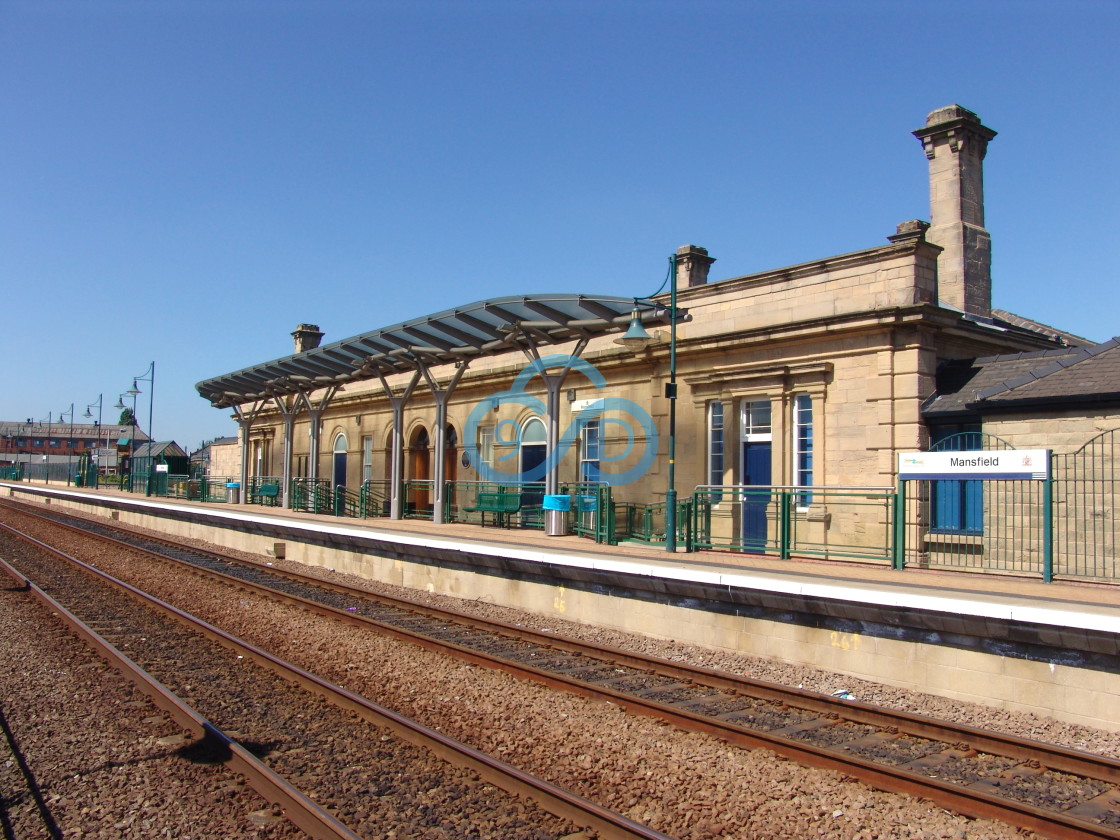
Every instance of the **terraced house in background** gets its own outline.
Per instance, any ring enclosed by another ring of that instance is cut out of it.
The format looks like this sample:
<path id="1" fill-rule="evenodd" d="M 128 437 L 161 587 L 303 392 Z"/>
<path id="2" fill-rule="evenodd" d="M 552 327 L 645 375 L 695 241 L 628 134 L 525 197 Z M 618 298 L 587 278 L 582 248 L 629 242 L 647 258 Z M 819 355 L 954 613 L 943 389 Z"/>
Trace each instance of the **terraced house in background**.
<path id="1" fill-rule="evenodd" d="M 324 345 L 318 326 L 299 325 L 294 354 L 205 380 L 196 387 L 215 406 L 233 409 L 241 428 L 243 501 L 258 501 L 253 488 L 276 485 L 282 504 L 358 514 L 545 527 L 545 497 L 569 495 L 572 527 L 598 539 L 666 540 L 668 492 L 680 492 L 676 529 L 686 547 L 878 559 L 890 562 L 1054 572 L 1059 541 L 1085 524 L 1048 525 L 1077 507 L 1060 501 L 1052 479 L 1011 489 L 970 478 L 912 482 L 899 494 L 899 455 L 929 449 L 1045 449 L 1061 456 L 1096 446 L 1082 477 L 1095 483 L 1076 514 L 1095 527 L 1112 522 L 1117 429 L 1120 425 L 1120 358 L 1114 342 L 1101 345 L 992 306 L 992 249 L 984 217 L 983 162 L 994 132 L 975 114 L 955 104 L 932 112 L 915 135 L 929 167 L 930 220 L 906 219 L 878 245 L 764 272 L 712 279 L 713 255 L 699 245 L 682 245 L 672 258 L 674 290 L 632 300 L 583 292 L 500 298 L 461 306 Z M 1070 566 L 1058 572 L 1114 578 L 1115 534 L 1102 531 L 1092 544 L 1067 542 Z M 1018 530 L 1042 541 L 1008 559 L 998 555 Z M 628 329 L 649 335 L 652 341 L 622 341 Z M 572 280 L 593 290 L 594 275 Z"/>

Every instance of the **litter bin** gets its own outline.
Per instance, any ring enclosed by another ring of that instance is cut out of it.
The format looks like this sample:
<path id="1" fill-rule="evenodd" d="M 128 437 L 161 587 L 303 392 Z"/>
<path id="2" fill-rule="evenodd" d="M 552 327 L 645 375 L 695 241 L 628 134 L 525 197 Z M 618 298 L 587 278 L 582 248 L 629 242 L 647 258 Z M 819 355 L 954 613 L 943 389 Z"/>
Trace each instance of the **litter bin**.
<path id="1" fill-rule="evenodd" d="M 544 495 L 542 506 L 545 512 L 546 520 L 546 536 L 563 536 L 568 535 L 568 513 L 571 507 L 571 498 L 567 495 Z"/>
<path id="2" fill-rule="evenodd" d="M 240 504 L 240 482 L 229 482 L 226 484 L 227 496 L 227 502 L 231 504 Z"/>

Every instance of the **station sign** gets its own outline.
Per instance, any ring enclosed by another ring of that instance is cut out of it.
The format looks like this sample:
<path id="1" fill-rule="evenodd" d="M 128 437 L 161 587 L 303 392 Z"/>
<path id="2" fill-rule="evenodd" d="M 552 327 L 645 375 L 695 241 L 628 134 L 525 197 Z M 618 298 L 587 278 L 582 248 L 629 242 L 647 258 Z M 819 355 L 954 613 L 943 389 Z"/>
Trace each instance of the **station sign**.
<path id="1" fill-rule="evenodd" d="M 1040 449 L 1025 450 L 930 452 L 903 452 L 898 455 L 898 477 L 902 480 L 1042 480 L 1049 478 L 1050 450 Z"/>

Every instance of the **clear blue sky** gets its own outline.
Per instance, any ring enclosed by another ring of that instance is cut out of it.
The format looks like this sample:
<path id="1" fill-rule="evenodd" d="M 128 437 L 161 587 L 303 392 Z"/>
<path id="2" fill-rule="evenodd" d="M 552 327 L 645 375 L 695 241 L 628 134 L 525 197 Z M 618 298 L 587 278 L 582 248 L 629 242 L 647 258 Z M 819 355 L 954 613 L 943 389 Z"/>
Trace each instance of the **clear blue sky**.
<path id="1" fill-rule="evenodd" d="M 1120 2 L 1116 0 L 720 2 L 701 0 L 507 0 L 377 2 L 373 0 L 0 0 L 0 273 L 6 353 L 0 419 L 39 418 L 104 397 L 106 409 L 156 360 L 154 434 L 193 449 L 203 439 L 234 432 L 234 423 L 196 394 L 194 382 L 291 353 L 290 333 L 300 321 L 319 324 L 327 342 L 478 299 L 527 292 L 652 293 L 663 279 L 666 257 L 685 242 L 706 246 L 715 258 L 714 280 L 880 245 L 900 220 L 929 217 L 926 161 L 912 131 L 937 107 L 959 102 L 998 132 L 986 160 L 987 226 L 993 235 L 994 305 L 1100 341 L 1120 332 L 1117 289 Z"/>

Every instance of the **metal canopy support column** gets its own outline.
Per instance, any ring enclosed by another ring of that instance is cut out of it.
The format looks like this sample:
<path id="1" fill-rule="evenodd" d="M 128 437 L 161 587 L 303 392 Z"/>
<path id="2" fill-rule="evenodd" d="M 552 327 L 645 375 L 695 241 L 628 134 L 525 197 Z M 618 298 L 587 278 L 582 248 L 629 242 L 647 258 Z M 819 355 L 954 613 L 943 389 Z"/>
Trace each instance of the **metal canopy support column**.
<path id="1" fill-rule="evenodd" d="M 253 422 L 267 404 L 265 401 L 256 404 L 247 414 L 240 405 L 233 405 L 234 417 L 241 431 L 241 464 L 239 478 L 241 491 L 239 502 L 243 504 L 248 504 L 249 462 L 249 444 L 250 432 Z"/>
<path id="2" fill-rule="evenodd" d="M 403 482 L 403 427 L 404 407 L 420 378 L 421 374 L 419 369 L 415 370 L 409 383 L 402 395 L 394 395 L 381 369 L 377 368 L 376 372 L 393 412 L 393 428 L 390 479 L 390 518 L 394 520 L 402 519 L 402 505 L 401 494 Z"/>
<path id="3" fill-rule="evenodd" d="M 458 363 L 451 380 L 445 388 L 441 389 L 430 374 L 428 365 L 418 361 L 418 366 L 428 385 L 436 404 L 436 414 L 434 444 L 435 457 L 434 476 L 433 524 L 444 524 L 446 520 L 445 513 L 446 479 L 444 457 L 446 442 L 447 404 L 448 400 L 467 369 L 469 362 Z"/>
<path id="4" fill-rule="evenodd" d="M 320 417 L 341 387 L 332 385 L 326 388 L 325 394 L 318 401 L 317 405 L 312 403 L 309 395 L 303 391 L 299 391 L 299 397 L 304 404 L 308 412 L 310 420 L 309 477 L 313 484 L 318 477 L 320 445 Z"/>
<path id="5" fill-rule="evenodd" d="M 545 495 L 557 494 L 559 487 L 559 460 L 555 456 L 559 443 L 559 419 L 560 391 L 573 362 L 581 356 L 591 337 L 585 336 L 579 339 L 574 349 L 568 356 L 558 373 L 548 373 L 544 367 L 536 345 L 530 341 L 528 346 L 522 348 L 524 353 L 537 368 L 546 386 L 546 419 L 547 451 L 551 465 L 545 476 Z"/>
<path id="6" fill-rule="evenodd" d="M 297 411 L 295 401 L 290 406 L 281 396 L 276 395 L 273 400 L 283 418 L 284 428 L 284 436 L 282 460 L 281 494 L 283 509 L 290 509 L 290 496 L 294 435 L 294 424 Z"/>

